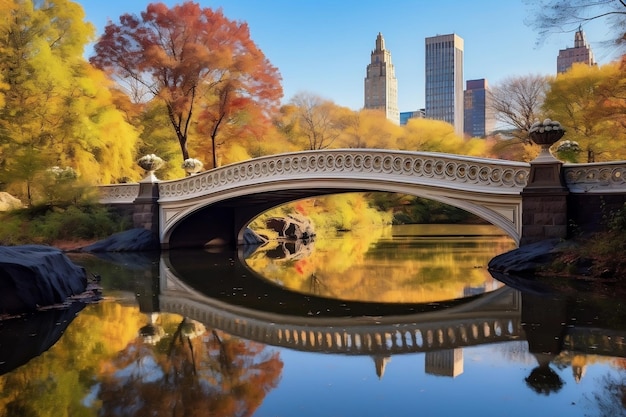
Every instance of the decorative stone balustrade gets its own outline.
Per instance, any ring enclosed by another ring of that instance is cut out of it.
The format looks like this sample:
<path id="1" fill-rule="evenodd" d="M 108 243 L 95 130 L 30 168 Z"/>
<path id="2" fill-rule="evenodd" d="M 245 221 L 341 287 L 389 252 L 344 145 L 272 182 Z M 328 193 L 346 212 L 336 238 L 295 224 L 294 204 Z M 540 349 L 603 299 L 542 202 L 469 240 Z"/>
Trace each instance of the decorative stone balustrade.
<path id="1" fill-rule="evenodd" d="M 582 164 L 567 164 L 563 166 L 565 181 L 568 188 L 571 193 L 626 193 L 626 162 L 622 161 L 610 162 Z"/>
<path id="2" fill-rule="evenodd" d="M 104 204 L 132 204 L 137 197 L 139 193 L 140 186 L 139 183 L 126 183 L 122 184 L 104 185 L 99 187 L 100 202 Z"/>
<path id="3" fill-rule="evenodd" d="M 174 200 L 182 197 L 189 198 L 248 183 L 259 183 L 267 181 L 274 181 L 280 178 L 289 179 L 306 178 L 312 174 L 319 177 L 325 174 L 331 178 L 353 178 L 358 179 L 381 178 L 392 178 L 412 182 L 443 186 L 447 183 L 452 183 L 448 187 L 497 193 L 508 189 L 511 193 L 519 192 L 526 184 L 529 168 L 528 164 L 508 161 L 433 153 L 378 150 L 350 149 L 346 150 L 331 150 L 311 151 L 262 157 L 230 165 L 182 179 L 159 182 L 159 194 L 162 201 Z"/>

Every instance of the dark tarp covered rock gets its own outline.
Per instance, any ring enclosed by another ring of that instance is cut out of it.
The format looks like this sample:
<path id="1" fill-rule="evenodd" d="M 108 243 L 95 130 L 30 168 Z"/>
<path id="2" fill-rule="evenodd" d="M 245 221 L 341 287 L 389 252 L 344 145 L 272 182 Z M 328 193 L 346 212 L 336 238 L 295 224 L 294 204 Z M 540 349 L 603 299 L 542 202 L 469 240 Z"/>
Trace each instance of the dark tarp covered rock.
<path id="1" fill-rule="evenodd" d="M 0 247 L 0 314 L 11 314 L 32 311 L 40 307 L 63 303 L 70 296 L 83 293 L 87 285 L 87 279 L 85 270 L 71 262 L 67 256 L 59 249 L 40 245 L 25 245 L 12 247 Z"/>
<path id="2" fill-rule="evenodd" d="M 159 242 L 155 235 L 149 230 L 141 228 L 136 228 L 114 234 L 107 238 L 94 243 L 81 249 L 82 252 L 123 252 L 159 250 L 160 246 Z"/>
<path id="3" fill-rule="evenodd" d="M 557 238 L 540 241 L 532 244 L 525 245 L 511 251 L 498 255 L 491 260 L 488 265 L 488 270 L 509 274 L 532 274 L 543 267 L 550 264 L 561 250 L 559 244 L 561 240 Z"/>

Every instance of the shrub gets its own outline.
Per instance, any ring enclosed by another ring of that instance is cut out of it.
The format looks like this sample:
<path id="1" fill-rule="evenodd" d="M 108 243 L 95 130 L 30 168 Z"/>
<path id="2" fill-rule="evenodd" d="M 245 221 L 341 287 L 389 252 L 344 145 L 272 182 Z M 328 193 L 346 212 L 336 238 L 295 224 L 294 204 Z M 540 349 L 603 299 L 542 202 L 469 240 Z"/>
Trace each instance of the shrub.
<path id="1" fill-rule="evenodd" d="M 56 241 L 65 240 L 88 239 L 97 239 L 106 237 L 114 233 L 127 229 L 130 223 L 128 218 L 110 211 L 106 207 L 96 204 L 86 204 L 82 205 L 71 205 L 66 207 L 54 206 L 36 206 L 4 213 L 0 217 L 0 245 L 13 245 L 33 243 L 46 244 L 52 244 Z"/>

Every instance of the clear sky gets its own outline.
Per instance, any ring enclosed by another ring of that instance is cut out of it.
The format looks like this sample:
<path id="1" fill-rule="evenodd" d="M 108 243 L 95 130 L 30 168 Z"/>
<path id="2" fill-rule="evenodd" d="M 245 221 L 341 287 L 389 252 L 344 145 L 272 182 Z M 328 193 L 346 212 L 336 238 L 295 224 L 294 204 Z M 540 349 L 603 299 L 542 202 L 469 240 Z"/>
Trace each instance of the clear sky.
<path id="1" fill-rule="evenodd" d="M 485 78 L 491 86 L 506 78 L 531 74 L 555 74 L 556 58 L 560 49 L 574 46 L 574 33 L 553 35 L 538 45 L 538 36 L 526 23 L 532 18 L 534 6 L 523 0 L 388 0 L 196 0 L 202 7 L 221 8 L 229 19 L 248 23 L 253 40 L 282 75 L 285 102 L 299 92 L 306 91 L 331 100 L 337 104 L 357 110 L 363 106 L 364 79 L 377 34 L 382 33 L 396 70 L 400 111 L 411 111 L 424 107 L 424 45 L 426 37 L 454 33 L 464 39 L 464 80 Z M 119 24 L 119 16 L 125 13 L 139 14 L 152 1 L 142 0 L 78 0 L 85 10 L 86 20 L 94 24 L 99 36 L 109 20 Z M 600 65 L 615 59 L 615 51 L 603 47 L 603 41 L 612 38 L 607 25 L 597 22 L 582 27 Z M 172 6 L 183 1 L 165 0 L 166 5 Z"/>

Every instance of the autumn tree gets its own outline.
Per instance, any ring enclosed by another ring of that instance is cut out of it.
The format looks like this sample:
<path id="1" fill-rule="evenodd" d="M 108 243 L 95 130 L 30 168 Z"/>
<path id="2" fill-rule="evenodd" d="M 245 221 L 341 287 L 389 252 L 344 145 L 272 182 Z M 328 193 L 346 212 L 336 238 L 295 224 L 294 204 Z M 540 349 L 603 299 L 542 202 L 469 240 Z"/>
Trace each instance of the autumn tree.
<path id="1" fill-rule="evenodd" d="M 0 21 L 0 78 L 6 86 L 4 96 L 5 105 L 0 110 L 0 162 L 2 179 L 11 189 L 31 201 L 36 197 L 34 188 L 41 185 L 40 176 L 57 165 L 63 169 L 70 167 L 77 172 L 78 177 L 93 183 L 110 183 L 134 170 L 134 149 L 136 133 L 115 108 L 109 88 L 111 84 L 103 74 L 88 64 L 82 56 L 84 47 L 92 38 L 94 31 L 92 26 L 84 21 L 84 12 L 79 5 L 68 0 L 41 1 L 23 0 L 10 0 L 0 4 L 0 8 L 6 18 Z"/>
<path id="2" fill-rule="evenodd" d="M 391 149 L 396 147 L 395 142 L 402 129 L 387 119 L 385 113 L 379 110 L 363 109 L 354 112 L 345 118 L 345 124 L 344 133 L 341 141 L 344 146 L 350 148 L 384 148 Z"/>
<path id="3" fill-rule="evenodd" d="M 547 77 L 539 75 L 528 75 L 524 76 L 507 78 L 492 88 L 489 93 L 491 106 L 494 112 L 496 119 L 512 129 L 512 135 L 519 140 L 526 143 L 529 143 L 528 133 L 531 126 L 536 119 L 542 119 L 541 108 L 544 99 L 548 81 Z"/>
<path id="4" fill-rule="evenodd" d="M 153 3 L 139 16 L 127 14 L 121 16 L 119 24 L 109 23 L 94 48 L 95 54 L 90 61 L 98 67 L 106 70 L 136 98 L 160 100 L 165 104 L 169 120 L 177 137 L 183 159 L 189 158 L 188 140 L 196 122 L 199 129 L 209 135 L 211 142 L 213 165 L 217 165 L 216 147 L 219 133 L 229 125 L 240 122 L 242 115 L 258 107 L 261 115 L 267 116 L 282 96 L 281 76 L 251 39 L 247 24 L 230 20 L 220 11 L 201 7 L 196 3 L 187 1 L 170 9 L 162 3 Z"/>
<path id="5" fill-rule="evenodd" d="M 482 139 L 474 138 L 467 140 L 457 135 L 452 124 L 443 121 L 421 118 L 411 118 L 403 128 L 401 135 L 397 140 L 398 149 L 405 150 L 431 152 L 441 152 L 466 155 L 479 156 L 484 156 L 487 152 L 487 142 Z"/>
<path id="6" fill-rule="evenodd" d="M 551 82 L 544 104 L 545 111 L 551 118 L 560 122 L 567 131 L 567 140 L 576 141 L 585 152 L 586 161 L 623 159 L 626 155 L 623 150 L 626 137 L 624 130 L 626 122 L 626 74 L 618 61 L 604 66 L 591 66 L 575 63 L 567 72 L 560 74 Z"/>
<path id="7" fill-rule="evenodd" d="M 295 144 L 300 149 L 316 150 L 332 148 L 344 132 L 351 110 L 338 106 L 331 101 L 311 93 L 305 92 L 300 92 L 291 99 L 288 108 L 281 109 L 284 119 L 281 123 L 282 130 L 290 142 Z"/>

